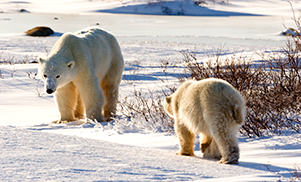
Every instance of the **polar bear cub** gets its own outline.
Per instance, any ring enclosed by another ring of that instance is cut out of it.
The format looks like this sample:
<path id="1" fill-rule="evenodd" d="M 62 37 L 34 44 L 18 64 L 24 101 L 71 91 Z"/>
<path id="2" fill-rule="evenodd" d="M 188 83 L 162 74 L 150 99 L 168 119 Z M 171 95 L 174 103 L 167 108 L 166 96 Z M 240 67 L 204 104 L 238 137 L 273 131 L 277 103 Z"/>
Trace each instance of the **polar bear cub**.
<path id="1" fill-rule="evenodd" d="M 204 158 L 215 158 L 219 160 L 219 163 L 232 164 L 237 164 L 239 157 L 239 148 L 236 134 L 244 122 L 246 109 L 244 100 L 240 93 L 227 82 L 220 79 L 211 78 L 198 81 L 187 81 L 180 86 L 171 96 L 165 98 L 164 108 L 169 115 L 175 118 L 175 130 L 178 136 L 180 147 L 176 154 L 181 155 L 194 155 L 194 140 L 196 134 L 201 134 L 202 139 L 201 144 L 201 150 L 204 154 Z"/>
<path id="2" fill-rule="evenodd" d="M 50 94 L 54 93 L 60 116 L 59 122 L 67 122 L 74 121 L 78 119 L 86 117 L 101 122 L 109 119 L 115 113 L 118 96 L 119 86 L 121 81 L 124 68 L 124 62 L 119 45 L 115 37 L 111 34 L 99 28 L 92 27 L 73 33 L 66 33 L 61 36 L 52 49 L 47 58 L 39 60 L 39 64 L 38 71 L 45 83 L 46 92 Z"/>

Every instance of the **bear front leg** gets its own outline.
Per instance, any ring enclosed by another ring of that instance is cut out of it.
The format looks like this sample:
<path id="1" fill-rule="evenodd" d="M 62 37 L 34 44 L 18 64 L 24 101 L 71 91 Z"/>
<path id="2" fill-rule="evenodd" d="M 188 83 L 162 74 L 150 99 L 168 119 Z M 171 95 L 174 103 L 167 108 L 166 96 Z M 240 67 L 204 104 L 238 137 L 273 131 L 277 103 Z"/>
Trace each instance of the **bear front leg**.
<path id="1" fill-rule="evenodd" d="M 182 124 L 178 124 L 179 122 L 180 121 L 175 121 L 175 130 L 177 134 L 179 140 L 180 148 L 176 153 L 177 155 L 181 155 L 194 156 L 194 144 L 195 136 L 186 126 Z"/>
<path id="2" fill-rule="evenodd" d="M 85 118 L 85 114 L 84 116 L 85 111 L 83 103 L 79 93 L 77 93 L 77 102 L 76 109 L 74 113 L 75 117 L 79 119 Z"/>
<path id="3" fill-rule="evenodd" d="M 70 82 L 70 83 L 60 88 L 58 88 L 54 94 L 58 109 L 60 113 L 60 119 L 56 122 L 59 123 L 64 123 L 73 121 L 77 120 L 75 116 L 74 117 L 74 112 L 76 107 L 77 99 L 77 93 L 76 88 L 72 82 Z"/>
<path id="4" fill-rule="evenodd" d="M 95 120 L 95 119 L 99 122 L 103 122 L 102 109 L 104 102 L 105 102 L 104 97 L 103 91 L 101 89 L 96 76 L 93 76 L 85 75 L 85 77 L 81 77 L 75 80 L 74 83 L 76 86 L 78 90 L 81 100 L 82 101 L 85 108 L 86 117 L 89 119 Z"/>

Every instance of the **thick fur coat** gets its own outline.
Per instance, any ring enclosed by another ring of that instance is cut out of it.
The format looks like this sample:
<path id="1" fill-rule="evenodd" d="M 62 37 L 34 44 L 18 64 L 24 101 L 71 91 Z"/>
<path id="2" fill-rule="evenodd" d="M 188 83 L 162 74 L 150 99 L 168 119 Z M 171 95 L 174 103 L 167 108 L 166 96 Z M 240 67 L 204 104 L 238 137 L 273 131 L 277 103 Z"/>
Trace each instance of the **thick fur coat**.
<path id="1" fill-rule="evenodd" d="M 100 122 L 107 120 L 115 113 L 118 96 L 119 86 L 121 81 L 124 68 L 124 62 L 119 45 L 115 37 L 111 34 L 99 28 L 92 27 L 73 33 L 66 33 L 61 36 L 52 49 L 48 57 L 39 61 L 39 73 L 45 83 L 46 92 L 50 94 L 54 93 L 60 116 L 59 122 L 68 122 L 83 118 L 95 119 Z"/>
<path id="2" fill-rule="evenodd" d="M 201 134 L 201 150 L 204 154 L 204 158 L 215 158 L 220 160 L 219 163 L 225 163 L 234 164 L 238 163 L 239 155 L 239 150 L 238 141 L 236 137 L 237 132 L 244 122 L 246 109 L 244 100 L 240 93 L 227 82 L 220 79 L 211 78 L 198 81 L 187 81 L 180 86 L 171 96 L 165 98 L 164 108 L 170 116 L 174 117 L 175 121 L 175 130 L 179 139 L 180 148 L 177 154 L 182 155 L 194 155 L 194 143 L 195 135 Z"/>

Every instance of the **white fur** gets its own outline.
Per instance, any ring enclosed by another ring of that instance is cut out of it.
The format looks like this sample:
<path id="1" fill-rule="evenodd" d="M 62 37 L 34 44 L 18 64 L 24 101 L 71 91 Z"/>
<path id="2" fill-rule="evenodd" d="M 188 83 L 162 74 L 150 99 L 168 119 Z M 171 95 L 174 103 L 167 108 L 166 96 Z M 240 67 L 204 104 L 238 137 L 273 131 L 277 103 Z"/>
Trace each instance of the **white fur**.
<path id="1" fill-rule="evenodd" d="M 124 62 L 119 45 L 115 37 L 111 34 L 98 28 L 93 27 L 73 33 L 65 33 L 55 44 L 48 57 L 44 59 L 40 59 L 39 66 L 39 73 L 44 81 L 47 93 L 54 93 L 56 101 L 60 114 L 60 118 L 59 122 L 68 122 L 83 118 L 85 114 L 87 118 L 96 119 L 100 122 L 108 119 L 115 113 L 118 96 L 119 85 L 121 81 L 124 67 Z"/>
<path id="2" fill-rule="evenodd" d="M 229 83 L 220 79 L 211 78 L 198 81 L 187 81 L 180 86 L 177 91 L 170 96 L 165 98 L 165 102 L 164 107 L 168 114 L 175 118 L 175 130 L 179 138 L 180 148 L 177 154 L 182 155 L 194 155 L 194 139 L 196 134 L 201 134 L 202 138 L 201 149 L 205 158 L 215 158 L 220 159 L 219 163 L 238 163 L 239 155 L 238 140 L 237 142 L 236 134 L 240 127 L 244 123 L 245 113 L 245 101 L 238 91 L 232 87 Z"/>

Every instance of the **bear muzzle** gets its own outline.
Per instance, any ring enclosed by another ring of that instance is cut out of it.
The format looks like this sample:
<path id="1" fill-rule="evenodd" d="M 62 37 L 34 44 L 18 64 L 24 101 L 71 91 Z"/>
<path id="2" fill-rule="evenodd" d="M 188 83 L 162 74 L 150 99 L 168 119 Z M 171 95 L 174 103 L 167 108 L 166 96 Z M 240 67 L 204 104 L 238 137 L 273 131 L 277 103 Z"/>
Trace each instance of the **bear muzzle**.
<path id="1" fill-rule="evenodd" d="M 57 83 L 56 80 L 52 77 L 48 77 L 45 81 L 45 83 L 46 93 L 51 94 L 55 92 L 57 87 Z"/>

